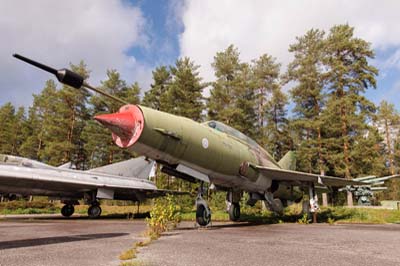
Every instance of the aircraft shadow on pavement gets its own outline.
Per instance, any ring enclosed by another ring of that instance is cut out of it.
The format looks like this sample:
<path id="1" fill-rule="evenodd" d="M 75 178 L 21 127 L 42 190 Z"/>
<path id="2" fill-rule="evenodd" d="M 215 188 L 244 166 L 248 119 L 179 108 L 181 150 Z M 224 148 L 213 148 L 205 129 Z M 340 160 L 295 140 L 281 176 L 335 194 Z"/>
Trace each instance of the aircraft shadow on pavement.
<path id="1" fill-rule="evenodd" d="M 5 241 L 0 241 L 0 250 L 28 247 L 54 244 L 72 242 L 79 241 L 83 241 L 96 239 L 109 238 L 118 237 L 128 235 L 128 233 L 105 233 L 101 234 L 85 234 L 79 235 L 61 236 L 41 238 L 25 239 L 21 240 Z"/>
<path id="2" fill-rule="evenodd" d="M 42 220 L 92 220 L 90 221 L 97 220 L 101 220 L 124 219 L 142 219 L 149 218 L 150 216 L 149 212 L 145 212 L 147 213 L 131 213 L 115 214 L 111 214 L 103 215 L 97 218 L 91 218 L 85 215 L 77 215 L 69 217 L 64 217 L 61 215 L 20 215 L 20 217 L 17 216 L 19 215 L 13 215 L 9 217 L 2 217 L 0 220 L 28 220 L 26 221 Z"/>
<path id="3" fill-rule="evenodd" d="M 175 231 L 184 231 L 189 230 L 187 231 L 194 230 L 215 230 L 227 228 L 232 228 L 245 227 L 261 225 L 264 223 L 256 222 L 237 222 L 239 223 L 234 223 L 216 224 L 214 225 L 212 224 L 206 227 L 201 227 L 197 225 L 181 227 L 176 228 Z"/>

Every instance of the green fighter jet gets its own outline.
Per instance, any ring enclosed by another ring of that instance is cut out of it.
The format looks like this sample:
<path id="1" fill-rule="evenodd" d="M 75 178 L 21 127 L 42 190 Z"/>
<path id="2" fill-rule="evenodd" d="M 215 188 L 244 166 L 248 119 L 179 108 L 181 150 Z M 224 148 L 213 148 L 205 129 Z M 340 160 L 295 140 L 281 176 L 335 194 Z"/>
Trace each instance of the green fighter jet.
<path id="1" fill-rule="evenodd" d="M 240 200 L 244 192 L 249 192 L 249 199 L 248 204 L 253 205 L 259 200 L 264 201 L 270 209 L 276 212 L 282 212 L 283 206 L 291 202 L 301 201 L 304 190 L 309 192 L 311 212 L 317 210 L 318 205 L 314 186 L 341 187 L 348 185 L 362 185 L 362 181 L 353 181 L 335 177 L 324 176 L 295 171 L 295 162 L 294 155 L 291 151 L 278 162 L 273 159 L 271 155 L 253 140 L 242 133 L 218 121 L 210 121 L 203 123 L 199 123 L 187 118 L 170 114 L 139 105 L 132 105 L 91 86 L 79 75 L 67 69 L 57 70 L 22 56 L 15 54 L 14 57 L 54 74 L 60 82 L 78 89 L 83 87 L 90 89 L 124 104 L 117 113 L 97 115 L 93 118 L 111 130 L 114 142 L 120 147 L 131 150 L 154 160 L 162 165 L 161 169 L 164 173 L 193 182 L 201 182 L 196 201 L 196 219 L 198 224 L 202 226 L 208 225 L 211 219 L 211 213 L 207 203 L 203 198 L 204 189 L 203 183 L 210 183 L 212 188 L 226 191 L 227 210 L 232 221 L 237 221 L 240 216 Z"/>

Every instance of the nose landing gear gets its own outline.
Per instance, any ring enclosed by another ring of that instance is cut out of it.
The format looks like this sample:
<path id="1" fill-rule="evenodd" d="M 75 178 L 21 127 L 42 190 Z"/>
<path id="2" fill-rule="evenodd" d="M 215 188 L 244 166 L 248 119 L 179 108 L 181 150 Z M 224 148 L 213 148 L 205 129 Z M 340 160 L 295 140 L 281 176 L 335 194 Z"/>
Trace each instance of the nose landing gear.
<path id="1" fill-rule="evenodd" d="M 203 198 L 204 189 L 203 184 L 204 186 L 203 182 L 202 182 L 199 188 L 196 200 L 196 222 L 201 226 L 206 226 L 210 223 L 211 219 L 211 211 L 207 203 Z"/>

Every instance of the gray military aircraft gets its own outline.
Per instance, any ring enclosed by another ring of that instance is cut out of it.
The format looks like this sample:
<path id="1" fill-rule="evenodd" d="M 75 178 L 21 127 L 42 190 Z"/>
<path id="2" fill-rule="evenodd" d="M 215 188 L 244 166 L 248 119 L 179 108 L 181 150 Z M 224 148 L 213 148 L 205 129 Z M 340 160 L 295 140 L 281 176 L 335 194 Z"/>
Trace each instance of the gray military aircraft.
<path id="1" fill-rule="evenodd" d="M 54 167 L 37 161 L 15 156 L 5 155 L 0 155 L 0 194 L 6 194 L 35 195 L 48 196 L 52 199 L 59 199 L 65 204 L 61 210 L 62 216 L 69 217 L 74 213 L 74 205 L 79 204 L 78 200 L 83 199 L 86 204 L 90 205 L 88 212 L 89 217 L 94 218 L 101 216 L 101 210 L 99 199 L 104 199 L 127 200 L 140 202 L 148 198 L 163 196 L 169 193 L 180 193 L 172 191 L 157 189 L 154 183 L 147 179 L 154 168 L 155 162 L 144 157 L 140 157 L 84 171 L 69 169 L 66 164 L 59 167 Z"/>

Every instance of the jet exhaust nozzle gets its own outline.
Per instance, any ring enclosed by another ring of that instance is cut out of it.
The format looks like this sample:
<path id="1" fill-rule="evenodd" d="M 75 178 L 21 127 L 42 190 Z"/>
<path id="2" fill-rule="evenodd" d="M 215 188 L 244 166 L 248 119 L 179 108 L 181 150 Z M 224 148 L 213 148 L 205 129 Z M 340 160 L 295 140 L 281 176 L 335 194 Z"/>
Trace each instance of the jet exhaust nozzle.
<path id="1" fill-rule="evenodd" d="M 122 148 L 126 148 L 131 146 L 136 143 L 140 136 L 143 130 L 144 126 L 144 117 L 142 112 L 138 106 L 134 105 L 125 105 L 120 108 L 119 112 L 114 113 L 110 114 L 103 114 L 95 116 L 94 119 L 101 123 L 104 126 L 111 130 L 113 139 L 118 146 Z"/>

